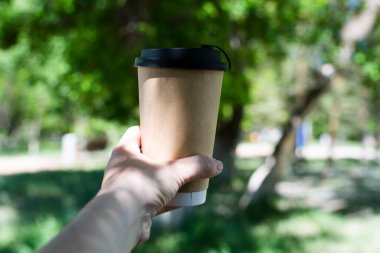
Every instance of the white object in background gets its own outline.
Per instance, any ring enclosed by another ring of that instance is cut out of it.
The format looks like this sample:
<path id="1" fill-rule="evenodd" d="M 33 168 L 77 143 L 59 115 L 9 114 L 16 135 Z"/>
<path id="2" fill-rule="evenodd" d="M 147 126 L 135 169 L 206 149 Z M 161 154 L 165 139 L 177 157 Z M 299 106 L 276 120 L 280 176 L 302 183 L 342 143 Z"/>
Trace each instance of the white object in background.
<path id="1" fill-rule="evenodd" d="M 330 135 L 328 133 L 324 133 L 320 135 L 319 141 L 320 145 L 327 147 L 331 145 L 332 140 Z"/>
<path id="2" fill-rule="evenodd" d="M 322 65 L 322 66 L 320 70 L 323 76 L 328 77 L 332 77 L 335 73 L 335 69 L 333 65 L 331 64 L 326 64 Z"/>
<path id="3" fill-rule="evenodd" d="M 71 133 L 67 133 L 69 134 L 65 134 L 62 138 L 61 146 L 62 156 L 62 161 L 64 166 L 67 167 L 72 167 L 76 165 L 78 156 L 78 140 L 75 134 Z"/>

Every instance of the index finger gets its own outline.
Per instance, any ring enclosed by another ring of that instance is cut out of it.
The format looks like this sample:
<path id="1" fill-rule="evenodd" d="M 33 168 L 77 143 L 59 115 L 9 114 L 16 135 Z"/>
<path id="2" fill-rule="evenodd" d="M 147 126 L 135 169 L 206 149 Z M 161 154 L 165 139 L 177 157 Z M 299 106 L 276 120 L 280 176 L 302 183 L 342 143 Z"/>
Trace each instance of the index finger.
<path id="1" fill-rule="evenodd" d="M 133 126 L 129 128 L 128 128 L 122 137 L 118 144 L 118 145 L 123 147 L 126 150 L 134 154 L 141 154 L 141 149 L 140 151 L 141 143 L 141 139 L 140 130 L 139 126 Z"/>

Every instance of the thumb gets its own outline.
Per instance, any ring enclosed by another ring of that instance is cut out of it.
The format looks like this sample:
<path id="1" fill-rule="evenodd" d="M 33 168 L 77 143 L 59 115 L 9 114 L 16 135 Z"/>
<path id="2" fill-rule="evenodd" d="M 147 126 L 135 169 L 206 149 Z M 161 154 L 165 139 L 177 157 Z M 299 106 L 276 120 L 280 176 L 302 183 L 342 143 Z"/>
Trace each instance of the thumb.
<path id="1" fill-rule="evenodd" d="M 184 158 L 171 162 L 167 168 L 168 169 L 177 176 L 178 182 L 180 187 L 189 182 L 194 180 L 201 179 L 210 178 L 220 174 L 223 170 L 223 166 L 222 162 L 212 158 L 202 155 L 197 155 L 185 158 Z"/>

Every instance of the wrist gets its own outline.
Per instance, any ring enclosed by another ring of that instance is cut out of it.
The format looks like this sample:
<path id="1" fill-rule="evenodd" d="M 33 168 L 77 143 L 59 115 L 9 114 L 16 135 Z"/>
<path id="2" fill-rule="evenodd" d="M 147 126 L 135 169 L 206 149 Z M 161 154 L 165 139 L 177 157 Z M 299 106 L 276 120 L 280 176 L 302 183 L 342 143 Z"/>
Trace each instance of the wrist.
<path id="1" fill-rule="evenodd" d="M 123 233 L 128 234 L 128 239 L 132 239 L 131 241 L 132 245 L 137 245 L 142 240 L 144 228 L 144 223 L 146 223 L 146 213 L 142 205 L 134 193 L 124 189 L 115 189 L 109 190 L 101 189 L 92 202 L 94 202 L 93 206 L 99 210 L 99 206 L 113 211 L 112 215 L 115 216 L 120 226 L 128 229 Z"/>
<path id="2" fill-rule="evenodd" d="M 103 189 L 98 193 L 95 199 L 99 199 L 97 201 L 104 201 L 100 199 L 104 197 L 112 199 L 117 202 L 117 204 L 121 206 L 124 214 L 123 217 L 126 217 L 125 223 L 124 225 L 129 228 L 134 227 L 133 231 L 136 233 L 136 237 L 135 246 L 136 246 L 150 238 L 149 237 L 152 223 L 152 217 L 154 216 L 154 212 L 150 209 L 148 204 L 141 202 L 141 200 L 145 198 L 132 190 L 127 190 L 124 186 L 123 188 Z"/>
<path id="3" fill-rule="evenodd" d="M 95 197 L 94 200 L 96 202 L 104 202 L 104 204 L 110 204 L 119 206 L 124 216 L 129 216 L 132 214 L 138 214 L 142 212 L 144 208 L 137 197 L 133 192 L 128 190 L 124 188 L 115 188 L 113 189 L 101 189 Z"/>
<path id="4" fill-rule="evenodd" d="M 121 173 L 117 175 L 117 177 L 110 173 L 106 175 L 101 188 L 98 194 L 101 195 L 106 193 L 118 196 L 118 199 L 124 203 L 132 203 L 138 207 L 140 213 L 149 214 L 153 215 L 158 211 L 156 206 L 158 205 L 160 207 L 159 203 L 156 203 L 156 193 L 154 185 L 158 183 L 155 180 L 150 178 L 141 170 L 135 169 L 134 167 L 130 167 L 126 173 Z"/>

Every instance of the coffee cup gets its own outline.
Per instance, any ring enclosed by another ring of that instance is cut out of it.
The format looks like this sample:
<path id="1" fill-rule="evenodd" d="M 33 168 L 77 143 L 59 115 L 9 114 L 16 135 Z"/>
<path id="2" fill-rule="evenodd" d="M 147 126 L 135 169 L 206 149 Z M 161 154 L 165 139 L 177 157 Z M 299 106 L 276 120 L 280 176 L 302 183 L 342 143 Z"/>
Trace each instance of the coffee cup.
<path id="1" fill-rule="evenodd" d="M 135 59 L 135 65 L 138 69 L 141 142 L 141 149 L 143 154 L 157 161 L 168 161 L 199 154 L 212 156 L 214 144 L 220 97 L 224 71 L 230 68 L 230 62 L 223 50 L 218 50 L 213 46 L 202 46 L 198 48 L 177 48 L 143 49 L 140 57 Z M 182 187 L 168 206 L 194 206 L 202 204 L 206 201 L 206 196 L 209 179 L 204 179 L 191 182 Z M 225 54 L 228 64 L 221 60 L 221 51 Z"/>

